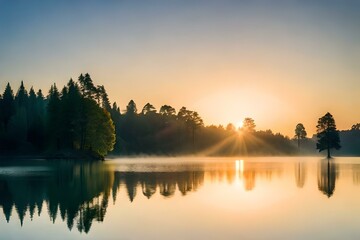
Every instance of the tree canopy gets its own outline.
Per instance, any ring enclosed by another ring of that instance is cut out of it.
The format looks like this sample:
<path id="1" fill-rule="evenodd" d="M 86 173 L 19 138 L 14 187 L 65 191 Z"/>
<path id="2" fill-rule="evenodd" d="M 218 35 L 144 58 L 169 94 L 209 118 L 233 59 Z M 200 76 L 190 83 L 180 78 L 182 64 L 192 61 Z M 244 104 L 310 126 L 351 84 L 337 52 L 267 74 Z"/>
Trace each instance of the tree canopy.
<path id="1" fill-rule="evenodd" d="M 250 118 L 248 118 L 248 117 L 244 119 L 243 123 L 242 130 L 246 132 L 255 132 L 255 129 L 256 125 L 254 119 Z"/>
<path id="2" fill-rule="evenodd" d="M 337 131 L 335 121 L 332 115 L 328 112 L 323 116 L 324 117 L 319 118 L 317 126 L 317 136 L 318 140 L 316 146 L 316 147 L 319 151 L 320 152 L 324 150 L 327 150 L 327 158 L 331 158 L 330 150 L 334 148 L 335 149 L 337 150 L 341 148 L 340 143 L 339 132 Z"/>

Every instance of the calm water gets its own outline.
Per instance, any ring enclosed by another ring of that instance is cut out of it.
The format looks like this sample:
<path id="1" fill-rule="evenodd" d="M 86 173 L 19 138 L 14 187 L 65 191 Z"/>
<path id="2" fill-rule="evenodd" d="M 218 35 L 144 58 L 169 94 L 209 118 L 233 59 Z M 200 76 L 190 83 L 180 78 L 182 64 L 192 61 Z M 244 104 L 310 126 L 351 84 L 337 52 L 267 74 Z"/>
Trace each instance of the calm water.
<path id="1" fill-rule="evenodd" d="M 329 162 L 320 158 L 165 158 L 123 159 L 108 160 L 104 163 L 47 162 L 39 160 L 24 161 L 0 162 L 0 239 L 171 239 L 359 239 L 360 232 L 360 158 L 337 158 Z"/>

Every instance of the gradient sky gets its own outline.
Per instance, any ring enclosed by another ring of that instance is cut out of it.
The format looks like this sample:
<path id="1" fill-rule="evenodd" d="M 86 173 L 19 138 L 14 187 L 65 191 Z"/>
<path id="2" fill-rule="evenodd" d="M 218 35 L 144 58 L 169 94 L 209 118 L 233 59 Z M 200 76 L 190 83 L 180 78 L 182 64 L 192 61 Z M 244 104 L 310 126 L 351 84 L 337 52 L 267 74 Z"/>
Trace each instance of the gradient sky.
<path id="1" fill-rule="evenodd" d="M 173 0 L 159 1 L 102 1 L 0 0 L 0 90 L 4 89 L 6 83 L 10 82 L 15 90 L 23 79 L 27 88 L 33 86 L 47 92 L 53 81 L 62 87 L 71 77 L 76 79 L 80 73 L 89 72 L 96 84 L 104 84 L 112 102 L 116 101 L 123 111 L 130 98 L 134 100 L 140 110 L 148 101 L 158 109 L 161 105 L 168 104 L 178 109 L 183 106 L 199 112 L 206 125 L 236 123 L 247 117 L 254 118 L 258 129 L 280 132 L 292 137 L 296 124 L 302 121 L 310 135 L 314 133 L 317 120 L 328 111 L 333 114 L 339 129 L 348 129 L 360 119 L 360 1 L 314 1 L 310 0 L 266 1 L 177 1 Z"/>

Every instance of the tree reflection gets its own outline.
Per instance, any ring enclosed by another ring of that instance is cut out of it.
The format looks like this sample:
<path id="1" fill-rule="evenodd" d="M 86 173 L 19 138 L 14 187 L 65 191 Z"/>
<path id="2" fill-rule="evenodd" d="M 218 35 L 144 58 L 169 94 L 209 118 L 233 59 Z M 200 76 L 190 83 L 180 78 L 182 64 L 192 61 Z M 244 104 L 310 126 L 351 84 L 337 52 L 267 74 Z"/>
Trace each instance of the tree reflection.
<path id="1" fill-rule="evenodd" d="M 358 164 L 354 164 L 350 167 L 352 168 L 353 176 L 353 183 L 356 185 L 360 185 L 360 166 Z"/>
<path id="2" fill-rule="evenodd" d="M 246 191 L 250 191 L 254 189 L 255 185 L 255 182 L 256 172 L 252 170 L 246 170 L 246 172 L 245 170 L 243 174 L 244 180 L 244 187 Z"/>
<path id="3" fill-rule="evenodd" d="M 188 192 L 195 191 L 203 184 L 204 178 L 204 172 L 192 171 L 186 171 L 182 172 L 116 172 L 114 174 L 114 184 L 119 185 L 111 188 L 118 190 L 120 185 L 125 185 L 128 195 L 130 201 L 133 202 L 136 196 L 137 188 L 140 187 L 144 196 L 145 196 L 149 199 L 155 194 L 157 189 L 159 189 L 159 193 L 163 196 L 167 198 L 171 197 L 175 194 L 177 187 L 182 195 L 186 195 Z"/>
<path id="4" fill-rule="evenodd" d="M 254 190 L 257 177 L 262 177 L 269 181 L 274 173 L 281 174 L 282 168 L 275 164 L 265 166 L 261 163 L 242 163 L 241 168 L 236 168 L 233 161 L 214 165 L 208 172 L 201 166 L 190 166 L 177 171 L 148 172 L 128 171 L 113 171 L 111 164 L 64 161 L 53 162 L 29 163 L 27 167 L 21 166 L 21 169 L 30 168 L 29 172 L 23 175 L 0 174 L 0 205 L 7 221 L 9 222 L 12 214 L 16 213 L 22 226 L 26 215 L 33 219 L 34 214 L 47 213 L 51 222 L 62 221 L 66 224 L 69 230 L 75 228 L 80 232 L 88 233 L 94 221 L 102 222 L 105 217 L 109 199 L 111 196 L 115 205 L 120 190 L 132 203 L 141 194 L 150 200 L 157 192 L 164 198 L 172 198 L 177 192 L 183 196 L 196 191 L 203 185 L 206 178 L 231 184 L 237 181 L 242 181 L 245 191 Z M 46 170 L 34 171 L 39 167 Z"/>
<path id="5" fill-rule="evenodd" d="M 307 173 L 307 171 L 306 166 L 304 162 L 299 162 L 295 164 L 295 178 L 296 184 L 298 188 L 302 188 L 305 184 Z"/>
<path id="6" fill-rule="evenodd" d="M 70 161 L 66 162 L 60 162 L 46 163 L 46 171 L 32 172 L 32 170 L 24 175 L 0 175 L 0 205 L 7 221 L 10 221 L 13 207 L 14 207 L 20 221 L 21 225 L 23 225 L 25 215 L 29 212 L 31 220 L 37 207 L 39 216 L 42 212 L 43 205 L 46 204 L 50 221 L 55 222 L 59 213 L 62 220 L 66 222 L 69 229 L 73 228 L 75 221 L 78 231 L 87 233 L 90 229 L 93 221 L 103 221 L 106 211 L 111 187 L 113 183 L 113 175 L 106 169 L 106 165 L 98 163 L 75 163 Z M 36 169 L 36 164 L 24 167 L 32 169 Z"/>
<path id="7" fill-rule="evenodd" d="M 138 177 L 137 173 L 133 172 L 126 172 L 128 173 L 124 173 L 124 180 L 128 195 L 130 201 L 133 202 L 134 199 L 136 195 L 136 190 L 138 182 Z"/>
<path id="8" fill-rule="evenodd" d="M 176 179 L 173 178 L 172 173 L 168 174 L 163 174 L 162 179 L 159 180 L 159 184 L 160 194 L 165 197 L 170 197 L 174 195 L 176 188 Z"/>
<path id="9" fill-rule="evenodd" d="M 143 195 L 150 199 L 153 194 L 155 194 L 156 190 L 157 182 L 156 177 L 154 174 L 148 173 L 144 175 L 144 177 L 141 182 L 142 191 Z"/>
<path id="10" fill-rule="evenodd" d="M 335 189 L 335 185 L 337 176 L 337 165 L 331 160 L 321 160 L 318 165 L 318 173 L 317 177 L 318 179 L 318 189 L 323 193 L 330 198 L 333 194 Z"/>

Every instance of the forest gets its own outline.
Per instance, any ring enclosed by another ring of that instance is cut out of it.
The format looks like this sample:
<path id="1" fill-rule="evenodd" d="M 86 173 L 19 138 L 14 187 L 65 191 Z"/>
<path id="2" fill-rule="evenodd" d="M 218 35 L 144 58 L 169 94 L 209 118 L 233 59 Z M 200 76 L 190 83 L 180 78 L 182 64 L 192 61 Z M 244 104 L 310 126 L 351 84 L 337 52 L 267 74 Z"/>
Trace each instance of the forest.
<path id="1" fill-rule="evenodd" d="M 199 113 L 183 107 L 177 111 L 170 105 L 162 105 L 158 111 L 150 102 L 139 109 L 132 99 L 122 112 L 116 102 L 111 104 L 104 86 L 95 84 L 88 73 L 80 75 L 76 82 L 72 79 L 60 90 L 55 83 L 51 86 L 49 91 L 45 94 L 40 89 L 36 91 L 32 86 L 28 91 L 22 81 L 15 94 L 9 82 L 0 98 L 0 155 L 43 155 L 62 158 L 78 156 L 83 158 L 85 153 L 96 158 L 102 158 L 107 155 L 165 155 L 172 156 L 190 154 L 212 156 L 261 155 L 303 155 L 316 153 L 316 136 L 307 139 L 305 127 L 299 124 L 295 128 L 294 137 L 290 138 L 279 133 L 274 133 L 270 130 L 262 131 L 257 131 L 255 121 L 251 118 L 245 118 L 241 129 L 236 129 L 234 125 L 230 123 L 226 126 L 205 126 Z M 360 124 L 354 124 L 351 129 L 339 132 L 342 148 L 336 153 L 342 155 L 360 155 Z"/>

